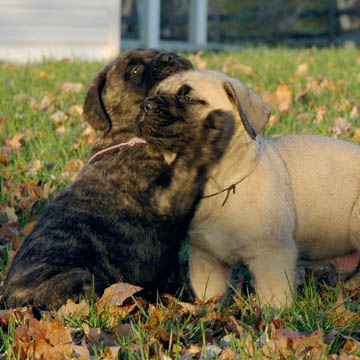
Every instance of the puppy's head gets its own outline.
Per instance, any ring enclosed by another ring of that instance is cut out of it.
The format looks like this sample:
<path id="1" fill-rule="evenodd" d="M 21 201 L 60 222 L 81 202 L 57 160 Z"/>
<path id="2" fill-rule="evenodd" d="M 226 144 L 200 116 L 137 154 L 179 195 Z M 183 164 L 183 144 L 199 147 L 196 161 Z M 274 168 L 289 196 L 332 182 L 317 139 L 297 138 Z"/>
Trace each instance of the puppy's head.
<path id="1" fill-rule="evenodd" d="M 185 59 L 173 53 L 162 52 L 150 49 L 138 49 L 128 51 L 114 60 L 97 73 L 91 83 L 85 98 L 84 107 L 84 114 L 85 118 L 94 129 L 99 130 L 105 133 L 113 129 L 130 131 L 140 103 L 144 98 L 149 90 L 159 81 L 172 74 L 179 71 L 191 69 L 193 65 Z"/>
<path id="2" fill-rule="evenodd" d="M 195 128 L 197 124 L 190 115 L 191 111 L 184 97 L 166 94 L 160 94 L 154 97 L 145 99 L 141 104 L 139 113 L 135 120 L 135 131 L 136 135 L 143 138 L 159 152 L 168 151 L 176 153 L 180 151 L 190 142 L 194 139 L 196 133 Z"/>
<path id="3" fill-rule="evenodd" d="M 245 128 L 247 136 L 254 139 L 258 133 L 262 131 L 269 119 L 271 109 L 258 95 L 254 93 L 239 81 L 228 77 L 224 74 L 213 71 L 200 70 L 198 71 L 188 71 L 170 76 L 153 88 L 150 94 L 167 93 L 167 94 L 176 95 L 186 89 L 186 95 L 191 99 L 195 99 L 198 105 L 200 102 L 204 105 L 195 107 L 193 111 L 198 111 L 198 117 L 203 118 L 207 116 L 211 111 L 220 110 L 232 113 L 235 119 L 235 132 Z"/>

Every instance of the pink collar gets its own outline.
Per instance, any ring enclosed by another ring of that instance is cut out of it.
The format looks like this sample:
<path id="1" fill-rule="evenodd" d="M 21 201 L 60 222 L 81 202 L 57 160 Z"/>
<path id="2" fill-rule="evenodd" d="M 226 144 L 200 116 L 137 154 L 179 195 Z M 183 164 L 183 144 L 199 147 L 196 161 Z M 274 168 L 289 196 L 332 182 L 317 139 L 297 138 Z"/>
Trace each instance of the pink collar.
<path id="1" fill-rule="evenodd" d="M 99 151 L 93 155 L 92 155 L 88 161 L 89 164 L 91 162 L 100 155 L 111 151 L 123 146 L 134 146 L 134 145 L 139 143 L 146 144 L 146 142 L 145 140 L 140 138 L 134 137 L 127 142 L 125 143 L 121 143 Z"/>

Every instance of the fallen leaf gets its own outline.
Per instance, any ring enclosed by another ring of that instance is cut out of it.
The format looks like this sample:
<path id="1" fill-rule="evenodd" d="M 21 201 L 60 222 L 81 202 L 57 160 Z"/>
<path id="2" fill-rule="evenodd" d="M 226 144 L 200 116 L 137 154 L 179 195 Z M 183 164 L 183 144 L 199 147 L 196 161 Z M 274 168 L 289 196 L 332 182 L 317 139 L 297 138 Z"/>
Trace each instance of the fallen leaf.
<path id="1" fill-rule="evenodd" d="M 83 107 L 80 105 L 74 105 L 72 106 L 68 109 L 69 113 L 74 114 L 72 115 L 76 115 L 80 117 L 81 117 L 83 113 Z"/>
<path id="2" fill-rule="evenodd" d="M 5 140 L 7 145 L 13 148 L 21 148 L 22 146 L 21 140 L 24 138 L 25 134 L 23 133 L 17 133 L 19 134 L 15 134 L 11 139 L 7 139 Z"/>
<path id="3" fill-rule="evenodd" d="M 83 359 L 92 360 L 90 352 L 87 346 L 84 338 L 83 337 L 81 344 L 82 345 L 76 345 L 72 344 L 72 348 L 80 357 L 76 358 L 79 360 L 82 356 Z"/>
<path id="4" fill-rule="evenodd" d="M 105 357 L 106 355 L 106 359 L 114 360 L 118 359 L 119 354 L 121 349 L 121 346 L 109 346 L 105 347 L 105 348 L 103 353 Z"/>
<path id="5" fill-rule="evenodd" d="M 8 157 L 7 159 L 6 155 L 2 154 L 0 154 L 0 164 L 6 166 L 8 163 Z"/>
<path id="6" fill-rule="evenodd" d="M 67 92 L 72 92 L 77 93 L 83 90 L 84 89 L 84 85 L 82 83 L 76 82 L 63 82 L 60 87 L 62 91 L 69 93 Z"/>
<path id="7" fill-rule="evenodd" d="M 39 106 L 36 100 L 31 95 L 29 98 L 30 101 L 30 105 L 31 109 L 36 110 L 38 110 Z"/>
<path id="8" fill-rule="evenodd" d="M 288 110 L 291 104 L 292 94 L 290 89 L 285 83 L 281 83 L 277 88 L 276 90 L 276 94 L 278 101 L 279 105 L 279 109 L 280 111 L 284 111 Z"/>
<path id="9" fill-rule="evenodd" d="M 88 144 L 93 144 L 95 136 L 95 131 L 92 127 L 88 126 L 83 132 L 81 136 L 84 140 L 85 139 Z"/>
<path id="10" fill-rule="evenodd" d="M 345 305 L 345 301 L 343 295 L 343 291 L 341 287 L 340 288 L 338 292 L 338 296 L 336 302 L 336 306 L 332 311 L 328 312 L 327 316 L 334 317 L 334 323 L 336 326 L 343 327 L 345 326 L 350 322 L 354 320 L 358 323 L 359 321 L 360 323 L 360 315 L 351 311 L 347 309 Z"/>
<path id="11" fill-rule="evenodd" d="M 235 357 L 235 352 L 232 348 L 228 347 L 228 348 L 223 349 L 219 357 L 220 360 L 233 360 Z"/>
<path id="12" fill-rule="evenodd" d="M 280 116 L 277 112 L 276 114 L 271 115 L 269 119 L 268 125 L 271 127 L 280 120 Z"/>
<path id="13" fill-rule="evenodd" d="M 303 74 L 307 72 L 308 70 L 308 64 L 306 63 L 301 63 L 303 64 L 299 64 L 296 70 L 296 74 Z"/>
<path id="14" fill-rule="evenodd" d="M 255 73 L 254 72 L 252 68 L 252 67 L 239 63 L 236 63 L 231 66 L 234 70 L 238 70 L 245 74 L 249 76 L 251 76 Z"/>
<path id="15" fill-rule="evenodd" d="M 18 222 L 18 218 L 15 212 L 15 209 L 11 207 L 5 207 L 5 213 L 7 216 L 10 223 L 16 223 Z"/>
<path id="16" fill-rule="evenodd" d="M 129 324 L 123 324 L 116 326 L 112 329 L 112 333 L 120 338 L 131 338 L 131 325 Z"/>
<path id="17" fill-rule="evenodd" d="M 1 116 L 0 119 L 0 134 L 4 133 L 6 121 L 6 116 Z"/>
<path id="18" fill-rule="evenodd" d="M 65 317 L 76 316 L 76 317 L 85 318 L 89 315 L 90 311 L 88 306 L 84 300 L 77 304 L 70 299 L 68 299 L 66 303 L 67 304 L 62 305 L 60 309 L 58 311 L 59 314 Z"/>
<path id="19" fill-rule="evenodd" d="M 124 302 L 127 299 L 144 288 L 130 284 L 126 283 L 119 282 L 121 283 L 116 283 L 105 289 L 104 293 L 97 303 L 96 302 L 97 307 L 104 308 L 111 306 L 121 306 Z"/>
<path id="20" fill-rule="evenodd" d="M 339 117 L 335 119 L 333 125 L 330 129 L 331 132 L 337 137 L 337 136 L 345 134 L 349 132 L 351 128 L 351 125 L 347 119 L 343 117 Z"/>
<path id="21" fill-rule="evenodd" d="M 68 161 L 65 166 L 65 169 L 69 171 L 77 171 L 81 170 L 84 166 L 84 162 L 80 159 L 75 159 L 73 158 L 69 160 Z"/>
<path id="22" fill-rule="evenodd" d="M 58 126 L 63 125 L 64 122 L 68 120 L 69 117 L 68 116 L 64 111 L 58 110 L 55 113 L 50 116 L 51 120 Z"/>
<path id="23" fill-rule="evenodd" d="M 44 111 L 48 110 L 51 104 L 51 100 L 49 95 L 45 94 L 44 94 L 39 105 L 39 107 L 40 107 L 42 111 Z"/>
<path id="24" fill-rule="evenodd" d="M 315 120 L 317 124 L 321 124 L 321 123 L 323 120 L 327 111 L 327 106 L 323 104 L 324 105 L 321 105 L 317 108 L 316 113 Z"/>
<path id="25" fill-rule="evenodd" d="M 61 134 L 65 133 L 66 129 L 64 125 L 62 125 L 58 127 L 56 131 L 60 134 Z"/>
<path id="26" fill-rule="evenodd" d="M 359 115 L 358 106 L 353 106 L 349 116 L 350 116 L 350 119 L 354 119 L 358 117 Z"/>
<path id="27" fill-rule="evenodd" d="M 267 91 L 263 93 L 263 100 L 271 106 L 279 106 L 279 110 L 282 111 L 287 111 L 290 107 L 292 100 L 292 93 L 290 88 L 286 84 L 282 82 L 277 88 L 275 92 L 272 93 Z"/>
<path id="28" fill-rule="evenodd" d="M 20 350 L 21 358 L 29 358 L 49 360 L 57 359 L 62 360 L 68 359 L 73 352 L 71 344 L 72 338 L 70 333 L 58 319 L 46 319 L 36 320 L 35 318 L 31 317 L 28 322 L 15 330 L 15 336 L 13 348 L 16 355 Z"/>
<path id="29" fill-rule="evenodd" d="M 37 220 L 34 220 L 30 222 L 25 225 L 21 230 L 21 234 L 25 235 L 23 236 L 28 236 L 30 234 L 37 222 Z"/>

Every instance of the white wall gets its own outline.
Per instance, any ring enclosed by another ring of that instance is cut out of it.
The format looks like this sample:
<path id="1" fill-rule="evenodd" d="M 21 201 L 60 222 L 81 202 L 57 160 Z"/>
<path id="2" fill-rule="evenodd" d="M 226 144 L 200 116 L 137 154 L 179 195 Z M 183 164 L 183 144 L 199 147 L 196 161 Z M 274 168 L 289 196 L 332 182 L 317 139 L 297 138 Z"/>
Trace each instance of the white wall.
<path id="1" fill-rule="evenodd" d="M 121 0 L 0 0 L 0 59 L 20 61 L 35 60 L 41 60 L 44 56 L 59 58 L 75 56 L 83 58 L 108 58 L 116 56 L 120 49 L 120 42 Z"/>

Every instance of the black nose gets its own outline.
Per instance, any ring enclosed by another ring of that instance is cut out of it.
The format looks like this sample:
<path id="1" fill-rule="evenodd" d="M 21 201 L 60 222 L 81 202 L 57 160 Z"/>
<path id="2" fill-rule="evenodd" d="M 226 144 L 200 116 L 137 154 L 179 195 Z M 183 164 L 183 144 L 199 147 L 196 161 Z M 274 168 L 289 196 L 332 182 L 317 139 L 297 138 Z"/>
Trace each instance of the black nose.
<path id="1" fill-rule="evenodd" d="M 152 110 L 153 106 L 154 108 L 154 103 L 152 101 L 146 100 L 142 102 L 140 106 L 143 112 L 147 113 Z"/>

